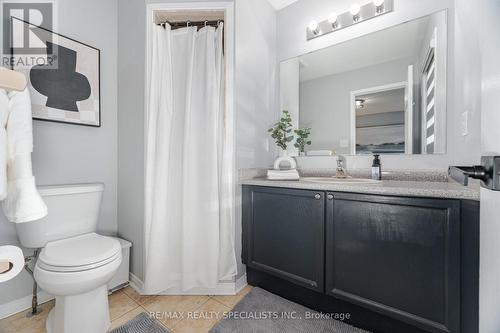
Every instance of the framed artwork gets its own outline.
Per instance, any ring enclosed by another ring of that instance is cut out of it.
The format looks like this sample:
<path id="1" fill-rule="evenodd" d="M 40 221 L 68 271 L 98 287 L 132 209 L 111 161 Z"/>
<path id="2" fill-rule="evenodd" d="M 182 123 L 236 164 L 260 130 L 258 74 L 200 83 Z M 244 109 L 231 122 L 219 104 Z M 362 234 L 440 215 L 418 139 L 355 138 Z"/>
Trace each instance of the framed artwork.
<path id="1" fill-rule="evenodd" d="M 12 47 L 12 55 L 16 60 L 12 66 L 14 70 L 25 73 L 28 80 L 28 88 L 31 94 L 32 112 L 33 119 L 97 127 L 101 127 L 100 76 L 100 50 L 96 48 L 13 17 L 12 24 L 22 24 L 27 31 L 34 31 L 42 46 L 40 54 L 30 55 L 31 59 L 39 60 L 23 61 L 24 54 L 16 54 L 16 49 Z M 16 36 L 12 36 L 14 43 Z"/>

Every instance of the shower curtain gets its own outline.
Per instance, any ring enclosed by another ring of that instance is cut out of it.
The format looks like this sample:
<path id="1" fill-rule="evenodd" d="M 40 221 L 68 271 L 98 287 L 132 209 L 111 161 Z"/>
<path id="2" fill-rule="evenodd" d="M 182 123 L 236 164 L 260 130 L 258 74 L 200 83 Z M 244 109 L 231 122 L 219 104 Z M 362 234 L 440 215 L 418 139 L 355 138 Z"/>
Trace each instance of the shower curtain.
<path id="1" fill-rule="evenodd" d="M 169 27 L 154 26 L 152 45 L 149 89 L 150 93 L 147 115 L 145 210 L 145 269 L 144 294 L 155 294 L 172 290 L 176 292 L 186 292 L 194 288 L 210 289 L 216 287 L 220 281 L 231 280 L 236 274 L 236 260 L 234 246 L 234 159 L 231 116 L 226 113 L 225 102 L 223 40 L 223 27 L 222 22 L 217 28 L 208 26 L 197 31 L 196 26 L 173 30 Z"/>

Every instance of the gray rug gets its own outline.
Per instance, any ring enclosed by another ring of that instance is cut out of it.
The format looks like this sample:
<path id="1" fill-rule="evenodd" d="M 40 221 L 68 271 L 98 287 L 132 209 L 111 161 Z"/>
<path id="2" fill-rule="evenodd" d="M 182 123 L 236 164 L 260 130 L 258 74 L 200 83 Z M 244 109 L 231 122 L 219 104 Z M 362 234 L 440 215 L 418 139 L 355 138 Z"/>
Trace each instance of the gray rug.
<path id="1" fill-rule="evenodd" d="M 112 330 L 108 333 L 172 333 L 166 329 L 154 319 L 150 318 L 149 314 L 141 313 L 133 319 L 121 326 Z"/>
<path id="2" fill-rule="evenodd" d="M 251 292 L 237 304 L 230 314 L 232 317 L 226 317 L 211 329 L 210 333 L 292 333 L 368 333 L 366 331 L 359 329 L 337 320 L 330 318 L 311 318 L 320 314 L 305 307 L 285 299 L 259 288 L 253 288 Z"/>

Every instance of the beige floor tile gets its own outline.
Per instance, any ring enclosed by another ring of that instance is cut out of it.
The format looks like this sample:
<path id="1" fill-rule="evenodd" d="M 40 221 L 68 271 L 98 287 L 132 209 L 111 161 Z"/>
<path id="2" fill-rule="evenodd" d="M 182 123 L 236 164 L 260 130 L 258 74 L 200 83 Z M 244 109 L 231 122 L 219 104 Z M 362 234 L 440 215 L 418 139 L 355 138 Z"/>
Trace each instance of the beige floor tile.
<path id="1" fill-rule="evenodd" d="M 188 314 L 186 318 L 178 322 L 173 328 L 175 333 L 205 333 L 209 331 L 215 324 L 223 318 L 224 313 L 230 311 L 230 308 L 218 302 L 213 299 L 210 299 L 199 308 L 193 312 Z"/>
<path id="2" fill-rule="evenodd" d="M 180 321 L 182 316 L 187 316 L 187 312 L 195 310 L 210 299 L 208 296 L 157 296 L 143 303 L 143 307 L 150 312 L 157 312 L 156 318 L 168 327 L 171 328 L 179 321 Z"/>
<path id="3" fill-rule="evenodd" d="M 233 309 L 236 304 L 242 299 L 251 291 L 252 287 L 253 286 L 247 285 L 236 295 L 220 296 L 214 296 L 213 298 L 223 304 L 227 306 L 231 309 Z"/>
<path id="4" fill-rule="evenodd" d="M 129 286 L 125 288 L 124 287 L 123 292 L 133 300 L 140 305 L 144 304 L 145 303 L 155 297 L 156 296 L 143 296 L 137 293 L 132 287 Z"/>
<path id="5" fill-rule="evenodd" d="M 4 319 L 0 321 L 0 333 L 16 333 L 20 332 L 27 333 L 46 333 L 45 325 L 48 314 L 54 305 L 54 301 L 52 301 L 39 305 L 42 311 L 39 315 L 29 318 L 25 316 L 28 311 L 24 311 Z"/>
<path id="6" fill-rule="evenodd" d="M 112 321 L 122 316 L 128 312 L 140 306 L 130 298 L 122 291 L 118 291 L 111 294 L 108 298 L 109 302 L 110 320 Z"/>
<path id="7" fill-rule="evenodd" d="M 148 311 L 140 306 L 136 308 L 115 319 L 111 322 L 111 325 L 109 330 L 111 330 L 120 326 L 135 318 L 138 315 L 143 312 L 147 312 Z"/>
<path id="8" fill-rule="evenodd" d="M 206 332 L 220 319 L 222 313 L 229 310 L 250 291 L 252 287 L 246 286 L 237 296 L 216 296 L 212 298 L 208 296 L 141 296 L 130 288 L 116 292 L 109 296 L 110 317 L 112 321 L 112 328 L 122 325 L 142 312 L 158 312 L 158 319 L 162 324 L 178 333 L 189 332 L 189 333 Z M 38 317 L 26 318 L 26 311 L 7 318 L 0 321 L 0 333 L 45 333 L 45 321 L 50 310 L 54 305 L 54 300 L 41 305 L 42 312 Z"/>

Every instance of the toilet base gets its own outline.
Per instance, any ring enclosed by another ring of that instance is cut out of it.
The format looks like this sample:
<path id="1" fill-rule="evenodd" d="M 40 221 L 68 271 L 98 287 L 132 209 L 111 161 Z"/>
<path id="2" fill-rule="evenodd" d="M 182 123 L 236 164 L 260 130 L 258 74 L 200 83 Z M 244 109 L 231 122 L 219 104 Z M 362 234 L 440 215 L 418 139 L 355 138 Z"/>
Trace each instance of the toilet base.
<path id="1" fill-rule="evenodd" d="M 106 333 L 110 326 L 107 291 L 106 285 L 105 285 L 86 293 L 67 296 L 56 296 L 55 306 L 48 315 L 46 325 L 47 333 Z"/>

